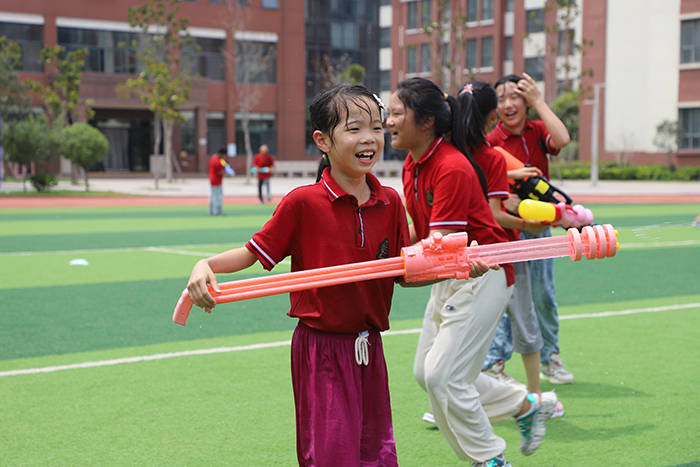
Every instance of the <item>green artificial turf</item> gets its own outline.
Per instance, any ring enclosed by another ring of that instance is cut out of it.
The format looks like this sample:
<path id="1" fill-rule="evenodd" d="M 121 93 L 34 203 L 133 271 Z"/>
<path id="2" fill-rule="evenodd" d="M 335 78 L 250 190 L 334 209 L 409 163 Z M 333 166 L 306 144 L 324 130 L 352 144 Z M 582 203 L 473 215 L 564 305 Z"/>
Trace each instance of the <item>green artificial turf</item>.
<path id="1" fill-rule="evenodd" d="M 1 372 L 203 349 L 287 341 L 296 321 L 286 316 L 288 296 L 276 296 L 219 306 L 211 316 L 195 309 L 185 328 L 171 322 L 172 311 L 195 262 L 201 257 L 244 244 L 272 213 L 272 206 L 231 206 L 225 218 L 211 218 L 199 207 L 0 210 L 0 466 L 146 466 L 295 466 L 294 410 L 289 373 L 289 347 L 284 346 L 3 377 Z M 507 458 L 517 467 L 609 465 L 663 467 L 700 467 L 697 391 L 698 373 L 692 363 L 700 358 L 696 335 L 700 319 L 700 290 L 693 279 L 700 276 L 700 230 L 690 225 L 700 205 L 592 205 L 598 223 L 612 223 L 620 233 L 621 248 L 616 257 L 573 263 L 567 258 L 555 259 L 563 358 L 576 377 L 576 384 L 556 388 L 567 415 L 548 423 L 548 435 L 539 451 L 526 459 L 517 451 L 518 433 L 512 421 L 494 425 L 497 433 L 508 441 Z M 391 317 L 392 331 L 408 330 L 409 334 L 384 336 L 400 466 L 462 466 L 439 432 L 420 421 L 428 400 L 412 376 L 413 357 L 429 288 L 396 289 Z M 580 317 L 592 313 L 651 309 L 662 311 L 596 318 Z M 267 274 L 258 265 L 248 271 L 220 277 L 222 281 Z M 506 370 L 521 381 L 525 373 L 516 354 Z M 89 266 L 70 266 L 70 259 L 87 259 Z"/>

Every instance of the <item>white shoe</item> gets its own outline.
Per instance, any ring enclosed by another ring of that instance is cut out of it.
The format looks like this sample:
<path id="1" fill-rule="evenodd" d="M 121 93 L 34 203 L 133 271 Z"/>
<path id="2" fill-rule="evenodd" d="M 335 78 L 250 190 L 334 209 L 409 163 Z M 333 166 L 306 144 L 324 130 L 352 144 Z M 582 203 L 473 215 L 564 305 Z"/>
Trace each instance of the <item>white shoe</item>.
<path id="1" fill-rule="evenodd" d="M 520 449 L 523 455 L 528 456 L 534 453 L 541 443 L 546 433 L 545 422 L 550 419 L 553 412 L 558 401 L 556 394 L 552 391 L 545 392 L 540 395 L 529 393 L 527 397 L 531 404 L 531 408 L 527 413 L 515 419 L 521 434 Z"/>
<path id="2" fill-rule="evenodd" d="M 527 390 L 527 386 L 512 377 L 504 372 L 504 364 L 503 360 L 499 360 L 498 362 L 486 370 L 482 370 L 482 374 L 483 373 L 505 384 L 508 384 L 520 387 Z"/>
<path id="3" fill-rule="evenodd" d="M 548 381 L 553 384 L 570 384 L 574 382 L 574 376 L 570 371 L 566 370 L 565 366 L 561 360 L 559 353 L 553 353 L 550 357 L 550 361 L 549 365 L 541 364 L 540 378 Z"/>
<path id="4" fill-rule="evenodd" d="M 437 425 L 436 424 L 433 413 L 431 412 L 428 412 L 424 413 L 422 420 L 433 425 Z"/>
<path id="5" fill-rule="evenodd" d="M 553 412 L 551 417 L 552 419 L 556 418 L 563 417 L 564 413 L 564 409 L 563 404 L 559 401 L 557 401 L 554 412 Z"/>

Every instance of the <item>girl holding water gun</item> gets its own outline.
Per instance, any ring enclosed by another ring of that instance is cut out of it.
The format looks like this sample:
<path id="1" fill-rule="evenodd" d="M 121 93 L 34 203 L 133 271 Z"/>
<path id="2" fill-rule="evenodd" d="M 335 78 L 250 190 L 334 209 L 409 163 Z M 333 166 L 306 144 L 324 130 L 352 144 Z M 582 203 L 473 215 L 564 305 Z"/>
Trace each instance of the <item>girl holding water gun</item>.
<path id="1" fill-rule="evenodd" d="M 216 304 L 206 285 L 220 292 L 215 274 L 239 271 L 259 261 L 268 271 L 290 255 L 292 272 L 398 256 L 402 247 L 409 246 L 409 231 L 402 201 L 397 192 L 380 184 L 370 171 L 382 153 L 384 143 L 381 102 L 363 86 L 338 85 L 319 94 L 309 108 L 314 141 L 323 154 L 318 183 L 297 188 L 283 198 L 269 221 L 245 246 L 199 261 L 192 272 L 188 285 L 189 296 L 195 304 L 209 311 Z M 390 277 L 290 293 L 291 308 L 288 315 L 299 319 L 292 339 L 291 352 L 292 381 L 296 410 L 297 456 L 300 467 L 364 466 L 389 467 L 398 466 L 393 432 L 387 373 L 380 332 L 389 328 L 388 318 L 395 279 Z"/>
<path id="2" fill-rule="evenodd" d="M 494 433 L 489 420 L 501 421 L 515 416 L 522 435 L 520 448 L 527 456 L 539 447 L 545 433 L 544 423 L 556 405 L 556 397 L 532 394 L 517 386 L 506 384 L 482 374 L 481 368 L 498 323 L 506 308 L 514 281 L 512 264 L 466 280 L 449 279 L 433 285 L 427 306 L 414 364 L 414 377 L 427 392 L 435 422 L 459 458 L 470 461 L 477 466 L 510 466 L 504 457 L 505 441 Z M 504 232 L 497 224 L 488 203 L 486 178 L 466 146 L 466 139 L 456 98 L 446 95 L 431 81 L 419 77 L 401 82 L 391 97 L 387 126 L 395 149 L 410 150 L 402 174 L 407 209 L 413 221 L 410 230 L 412 243 L 438 232 L 445 234 L 464 231 L 481 245 L 508 241 Z M 451 142 L 445 137 L 451 134 Z"/>
<path id="3" fill-rule="evenodd" d="M 467 83 L 462 87 L 457 97 L 462 111 L 462 116 L 467 138 L 467 146 L 473 153 L 476 161 L 485 171 L 488 184 L 489 204 L 496 220 L 505 231 L 509 241 L 519 240 L 519 231 L 527 231 L 535 236 L 547 228 L 546 224 L 514 216 L 505 211 L 501 203 L 509 198 L 509 187 L 507 166 L 503 155 L 489 144 L 484 138 L 497 119 L 497 96 L 493 87 L 486 83 L 476 81 Z M 506 317 L 501 320 L 483 366 L 487 375 L 495 377 L 509 384 L 520 384 L 503 371 L 505 362 L 509 360 L 513 350 L 521 354 L 526 372 L 528 390 L 533 393 L 541 394 L 539 377 L 540 367 L 540 353 L 543 343 L 540 329 L 532 300 L 529 271 L 526 263 L 514 263 L 515 283 L 513 293 L 508 304 Z M 540 170 L 525 166 L 517 176 L 533 176 Z"/>

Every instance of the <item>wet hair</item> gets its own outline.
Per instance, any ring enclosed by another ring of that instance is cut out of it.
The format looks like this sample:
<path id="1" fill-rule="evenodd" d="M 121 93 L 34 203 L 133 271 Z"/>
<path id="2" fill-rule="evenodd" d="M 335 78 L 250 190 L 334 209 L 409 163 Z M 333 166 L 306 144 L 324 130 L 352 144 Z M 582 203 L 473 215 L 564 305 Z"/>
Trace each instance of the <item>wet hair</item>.
<path id="1" fill-rule="evenodd" d="M 467 82 L 458 93 L 457 99 L 460 105 L 462 125 L 465 129 L 466 145 L 472 153 L 477 152 L 485 143 L 485 127 L 490 113 L 497 108 L 498 98 L 494 88 L 486 83 L 478 81 Z"/>
<path id="2" fill-rule="evenodd" d="M 351 84 L 340 84 L 331 87 L 316 96 L 309 108 L 312 131 L 320 131 L 329 136 L 333 143 L 333 132 L 338 125 L 346 123 L 350 112 L 350 105 L 355 105 L 371 116 L 374 109 L 369 105 L 365 99 L 375 103 L 381 115 L 381 108 L 377 97 L 363 86 Z M 330 160 L 324 152 L 319 163 L 316 182 L 319 181 L 326 167 L 330 167 Z"/>
<path id="3" fill-rule="evenodd" d="M 423 78 L 418 77 L 405 80 L 399 83 L 396 90 L 397 96 L 405 106 L 413 111 L 415 120 L 418 125 L 423 124 L 433 116 L 435 129 L 435 136 L 445 136 L 458 150 L 464 154 L 474 169 L 478 177 L 485 197 L 487 197 L 487 184 L 485 175 L 482 169 L 474 159 L 471 152 L 466 143 L 465 130 L 460 117 L 461 113 L 458 101 L 453 97 L 443 93 L 435 83 Z"/>

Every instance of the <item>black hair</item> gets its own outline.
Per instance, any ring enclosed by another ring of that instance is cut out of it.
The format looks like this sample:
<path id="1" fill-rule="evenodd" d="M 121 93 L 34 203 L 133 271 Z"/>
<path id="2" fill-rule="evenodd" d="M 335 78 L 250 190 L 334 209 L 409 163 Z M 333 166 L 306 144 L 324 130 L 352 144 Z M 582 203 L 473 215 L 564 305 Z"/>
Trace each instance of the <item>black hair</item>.
<path id="1" fill-rule="evenodd" d="M 222 146 L 218 148 L 216 152 L 219 154 L 223 154 L 226 155 L 227 153 L 227 149 L 224 147 Z"/>
<path id="2" fill-rule="evenodd" d="M 497 88 L 498 86 L 503 85 L 509 82 L 517 84 L 520 80 L 524 79 L 523 78 L 514 74 L 510 74 L 502 77 L 495 83 L 494 88 Z"/>
<path id="3" fill-rule="evenodd" d="M 430 117 L 434 117 L 435 136 L 441 135 L 446 137 L 458 150 L 464 154 L 474 169 L 478 177 L 485 197 L 487 197 L 487 184 L 484 172 L 472 156 L 472 153 L 466 143 L 465 128 L 461 123 L 459 103 L 455 98 L 442 92 L 436 84 L 429 80 L 419 77 L 415 77 L 403 81 L 398 84 L 396 91 L 398 97 L 406 107 L 412 109 L 417 124 L 420 125 L 426 122 Z"/>
<path id="4" fill-rule="evenodd" d="M 472 81 L 464 85 L 458 94 L 457 99 L 461 108 L 461 113 L 462 125 L 465 129 L 466 145 L 472 153 L 477 152 L 485 143 L 485 126 L 488 120 L 488 115 L 498 106 L 498 98 L 496 94 L 495 89 L 486 83 L 478 81 Z"/>
<path id="5" fill-rule="evenodd" d="M 381 109 L 376 96 L 363 86 L 351 84 L 341 84 L 330 87 L 316 96 L 309 108 L 312 131 L 320 131 L 331 138 L 331 143 L 334 129 L 349 118 L 350 104 L 355 105 L 371 116 L 372 110 L 364 98 L 376 103 L 381 115 Z M 330 160 L 324 152 L 319 163 L 316 182 L 319 181 L 326 167 L 330 167 Z"/>

